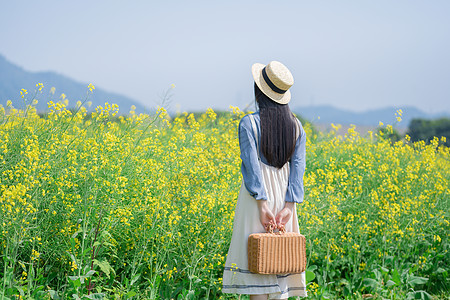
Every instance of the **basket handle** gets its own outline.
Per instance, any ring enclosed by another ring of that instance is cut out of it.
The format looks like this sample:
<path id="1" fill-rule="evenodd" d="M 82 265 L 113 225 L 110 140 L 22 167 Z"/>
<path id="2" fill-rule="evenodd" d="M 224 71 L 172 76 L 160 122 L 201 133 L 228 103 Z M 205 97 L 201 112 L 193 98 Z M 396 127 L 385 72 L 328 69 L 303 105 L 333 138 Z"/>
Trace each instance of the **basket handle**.
<path id="1" fill-rule="evenodd" d="M 278 234 L 282 234 L 286 232 L 285 226 L 283 225 L 276 226 L 278 225 L 276 224 L 274 224 L 273 221 L 270 221 L 268 225 L 265 226 L 266 232 L 269 233 L 273 234 L 274 233 L 274 229 L 278 229 L 279 230 Z"/>
<path id="2" fill-rule="evenodd" d="M 286 229 L 284 225 L 279 225 L 278 227 L 280 234 L 286 233 Z"/>

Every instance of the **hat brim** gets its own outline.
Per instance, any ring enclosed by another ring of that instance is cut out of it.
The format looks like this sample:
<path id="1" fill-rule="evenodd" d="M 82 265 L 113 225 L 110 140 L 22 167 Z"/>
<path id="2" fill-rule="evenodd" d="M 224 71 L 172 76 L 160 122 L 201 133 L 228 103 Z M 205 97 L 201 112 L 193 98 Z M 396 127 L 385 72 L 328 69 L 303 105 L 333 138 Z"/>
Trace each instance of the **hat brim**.
<path id="1" fill-rule="evenodd" d="M 256 63 L 252 65 L 252 74 L 255 82 L 262 92 L 272 100 L 280 104 L 288 104 L 291 98 L 291 94 L 289 90 L 285 92 L 287 93 L 281 94 L 276 92 L 271 89 L 265 81 L 262 75 L 262 69 L 266 66 L 260 63 Z"/>

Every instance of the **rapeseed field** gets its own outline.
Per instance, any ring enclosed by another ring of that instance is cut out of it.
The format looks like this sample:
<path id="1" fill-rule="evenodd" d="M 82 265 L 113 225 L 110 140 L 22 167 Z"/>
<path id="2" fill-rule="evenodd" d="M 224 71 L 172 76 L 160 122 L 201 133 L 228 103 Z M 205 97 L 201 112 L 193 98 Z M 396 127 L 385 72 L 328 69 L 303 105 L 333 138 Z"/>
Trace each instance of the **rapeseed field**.
<path id="1" fill-rule="evenodd" d="M 48 102 L 50 113 L 38 116 L 34 107 L 37 102 L 22 89 L 23 107 L 17 110 L 10 101 L 0 111 L 0 293 L 1 299 L 199 299 L 238 298 L 221 294 L 221 276 L 231 236 L 235 203 L 241 182 L 237 125 L 246 113 L 233 106 L 228 113 L 217 113 L 210 109 L 202 114 L 183 113 L 172 119 L 162 107 L 154 114 L 137 114 L 132 110 L 121 116 L 117 105 L 106 103 L 88 115 L 86 101 L 77 103 L 77 109 L 67 109 L 67 100 Z M 423 142 L 411 143 L 407 137 L 395 143 L 374 131 L 360 136 L 352 126 L 344 136 L 316 132 L 310 123 L 304 123 L 307 139 L 307 168 L 305 174 L 305 201 L 297 207 L 300 229 L 307 239 L 308 268 L 307 273 L 309 299 L 428 299 L 449 297 L 449 214 L 450 150 L 437 138 L 428 145 Z M 96 88 L 89 84 L 88 95 Z M 38 83 L 36 93 L 43 88 Z"/>

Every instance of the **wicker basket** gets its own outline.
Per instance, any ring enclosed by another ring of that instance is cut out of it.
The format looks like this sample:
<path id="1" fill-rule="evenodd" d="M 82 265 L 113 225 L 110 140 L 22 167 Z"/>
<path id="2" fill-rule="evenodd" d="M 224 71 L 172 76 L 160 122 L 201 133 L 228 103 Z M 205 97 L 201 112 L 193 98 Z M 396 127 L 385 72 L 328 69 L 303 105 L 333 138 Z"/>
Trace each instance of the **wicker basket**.
<path id="1" fill-rule="evenodd" d="M 298 273 L 304 272 L 306 267 L 306 251 L 305 238 L 302 234 L 281 231 L 275 234 L 271 229 L 272 233 L 259 233 L 251 234 L 248 239 L 248 264 L 250 272 L 261 274 L 275 274 Z"/>

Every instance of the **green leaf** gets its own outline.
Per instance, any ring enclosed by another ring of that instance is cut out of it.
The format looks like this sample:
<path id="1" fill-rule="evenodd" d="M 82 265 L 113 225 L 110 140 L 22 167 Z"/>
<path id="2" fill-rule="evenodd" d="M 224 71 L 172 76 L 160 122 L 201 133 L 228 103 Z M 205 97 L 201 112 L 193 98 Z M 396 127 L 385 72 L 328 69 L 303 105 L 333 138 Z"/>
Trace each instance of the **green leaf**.
<path id="1" fill-rule="evenodd" d="M 374 288 L 378 286 L 379 282 L 371 278 L 365 278 L 363 281 L 363 285 L 365 286 L 372 287 Z"/>
<path id="2" fill-rule="evenodd" d="M 378 281 L 380 281 L 382 277 L 382 275 L 380 271 L 376 269 L 375 268 L 372 272 L 374 273 L 375 277 Z"/>
<path id="3" fill-rule="evenodd" d="M 345 285 L 343 291 L 344 296 L 348 296 L 352 293 L 351 292 L 349 288 L 348 285 Z"/>
<path id="4" fill-rule="evenodd" d="M 79 228 L 71 237 L 71 242 L 72 244 L 72 240 L 73 238 L 74 242 L 76 241 L 74 240 L 79 233 L 82 232 L 82 228 Z M 74 249 L 74 246 L 73 247 Z"/>
<path id="5" fill-rule="evenodd" d="M 111 238 L 112 236 L 111 235 L 107 230 L 103 230 L 101 233 L 102 238 L 103 237 L 107 237 Z"/>
<path id="6" fill-rule="evenodd" d="M 16 286 L 16 288 L 18 291 L 20 295 L 20 296 L 24 297 L 24 293 L 23 289 L 19 286 Z"/>
<path id="7" fill-rule="evenodd" d="M 72 278 L 72 282 L 75 288 L 77 288 L 81 286 L 81 282 L 79 278 L 78 278 L 74 280 Z"/>
<path id="8" fill-rule="evenodd" d="M 393 256 L 386 256 L 385 260 L 387 264 L 391 264 L 393 262 L 394 258 Z"/>
<path id="9" fill-rule="evenodd" d="M 90 277 L 95 274 L 95 270 L 90 270 L 86 273 L 85 277 Z"/>
<path id="10" fill-rule="evenodd" d="M 305 270 L 306 283 L 308 283 L 315 279 L 316 277 L 314 273 L 314 272 L 307 270 L 306 272 Z"/>
<path id="11" fill-rule="evenodd" d="M 188 294 L 187 294 L 185 299 L 187 299 L 191 300 L 195 299 L 195 294 L 193 290 L 189 290 Z"/>
<path id="12" fill-rule="evenodd" d="M 53 290 L 48 290 L 49 295 L 51 299 L 57 300 L 61 299 L 60 298 L 57 292 Z"/>
<path id="13" fill-rule="evenodd" d="M 312 271 L 314 271 L 318 268 L 317 265 L 311 265 L 309 266 L 308 266 L 307 270 Z"/>
<path id="14" fill-rule="evenodd" d="M 139 279 L 141 275 L 142 274 L 136 274 L 136 276 L 135 274 L 131 280 L 130 285 L 131 286 L 133 286 L 136 281 L 139 280 Z"/>
<path id="15" fill-rule="evenodd" d="M 425 291 L 415 291 L 413 295 L 414 295 L 414 299 L 431 300 L 433 299 L 433 297 Z"/>
<path id="16" fill-rule="evenodd" d="M 401 283 L 401 278 L 397 270 L 398 269 L 394 269 L 393 273 L 392 274 L 392 280 L 398 285 L 402 284 Z"/>
<path id="17" fill-rule="evenodd" d="M 104 299 L 105 295 L 106 294 L 100 293 L 95 293 L 93 294 L 92 294 L 88 296 L 84 296 L 83 299 L 85 298 L 92 299 Z"/>
<path id="18" fill-rule="evenodd" d="M 414 293 L 416 292 L 408 292 L 407 295 L 407 300 L 414 299 Z"/>
<path id="19" fill-rule="evenodd" d="M 71 281 L 75 281 L 80 278 L 77 276 L 68 276 L 68 277 Z"/>
<path id="20" fill-rule="evenodd" d="M 125 295 L 127 298 L 132 297 L 136 295 L 136 292 L 132 290 L 133 291 L 130 291 Z"/>
<path id="21" fill-rule="evenodd" d="M 115 273 L 113 269 L 110 265 L 108 261 L 104 260 L 103 261 L 99 261 L 96 259 L 94 259 L 94 265 L 100 267 L 101 271 L 105 273 L 109 278 L 110 276 L 110 275 L 111 270 L 114 274 Z"/>
<path id="22" fill-rule="evenodd" d="M 404 269 L 402 272 L 401 276 L 404 280 L 410 273 L 411 275 L 410 270 L 411 269 Z"/>
<path id="23" fill-rule="evenodd" d="M 33 292 L 37 292 L 40 293 L 46 288 L 43 286 L 37 286 L 39 287 L 35 288 Z"/>
<path id="24" fill-rule="evenodd" d="M 389 287 L 397 285 L 394 281 L 390 280 L 389 279 L 386 283 L 386 287 Z"/>
<path id="25" fill-rule="evenodd" d="M 408 283 L 413 286 L 428 283 L 426 282 L 430 279 L 427 278 L 414 276 L 410 276 L 408 280 Z"/>
<path id="26" fill-rule="evenodd" d="M 92 248 L 91 247 L 87 247 L 82 253 L 83 257 L 84 256 L 91 252 L 92 250 Z"/>
<path id="27" fill-rule="evenodd" d="M 339 282 L 340 285 L 349 285 L 349 281 L 346 279 L 341 279 Z"/>
<path id="28" fill-rule="evenodd" d="M 322 296 L 323 299 L 330 299 L 331 297 L 331 295 L 329 293 L 325 292 Z"/>

